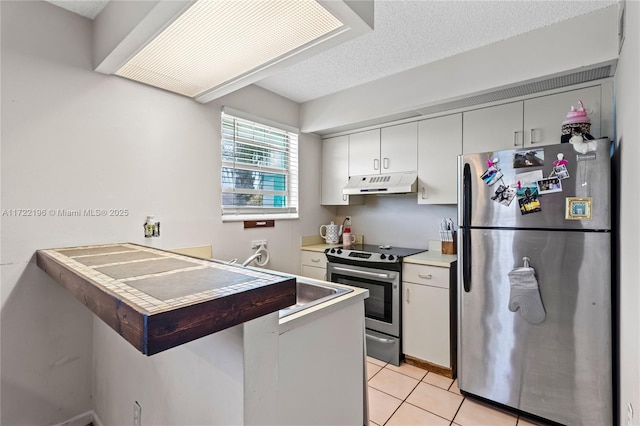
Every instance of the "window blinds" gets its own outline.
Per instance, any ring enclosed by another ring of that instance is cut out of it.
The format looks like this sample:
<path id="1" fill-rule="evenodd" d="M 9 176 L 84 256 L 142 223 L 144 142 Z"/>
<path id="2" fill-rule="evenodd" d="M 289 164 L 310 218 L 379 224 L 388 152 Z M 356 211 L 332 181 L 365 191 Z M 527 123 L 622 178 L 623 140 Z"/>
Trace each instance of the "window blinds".
<path id="1" fill-rule="evenodd" d="M 250 218 L 298 218 L 298 133 L 293 132 L 228 113 L 223 110 L 222 114 L 221 145 L 221 154 L 222 210 L 223 220 Z"/>

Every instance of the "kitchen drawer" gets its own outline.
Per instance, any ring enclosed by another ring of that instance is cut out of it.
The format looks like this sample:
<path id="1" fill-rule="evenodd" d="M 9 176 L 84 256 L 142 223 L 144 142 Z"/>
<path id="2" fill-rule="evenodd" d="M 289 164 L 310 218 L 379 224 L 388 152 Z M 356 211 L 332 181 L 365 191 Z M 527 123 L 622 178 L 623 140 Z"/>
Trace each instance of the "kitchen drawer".
<path id="1" fill-rule="evenodd" d="M 314 279 L 326 281 L 327 274 L 326 273 L 326 268 L 320 268 L 306 265 L 302 265 L 301 272 L 302 276 Z"/>
<path id="2" fill-rule="evenodd" d="M 450 284 L 449 281 L 449 276 L 450 272 L 449 268 L 405 263 L 403 265 L 403 274 L 402 279 L 403 281 L 443 288 L 448 289 Z"/>
<path id="3" fill-rule="evenodd" d="M 327 261 L 326 256 L 324 252 L 320 252 L 301 250 L 301 264 L 321 268 L 326 269 Z"/>

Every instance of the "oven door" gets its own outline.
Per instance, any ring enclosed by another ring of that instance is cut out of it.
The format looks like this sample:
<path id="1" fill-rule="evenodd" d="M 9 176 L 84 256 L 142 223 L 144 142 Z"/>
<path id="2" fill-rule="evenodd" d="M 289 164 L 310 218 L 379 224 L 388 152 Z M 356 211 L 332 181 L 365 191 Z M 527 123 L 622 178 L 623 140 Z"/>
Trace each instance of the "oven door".
<path id="1" fill-rule="evenodd" d="M 400 273 L 396 271 L 391 271 L 330 262 L 327 265 L 327 277 L 328 281 L 366 289 L 369 290 L 369 296 L 365 301 L 365 324 L 367 328 L 396 337 L 400 337 Z"/>

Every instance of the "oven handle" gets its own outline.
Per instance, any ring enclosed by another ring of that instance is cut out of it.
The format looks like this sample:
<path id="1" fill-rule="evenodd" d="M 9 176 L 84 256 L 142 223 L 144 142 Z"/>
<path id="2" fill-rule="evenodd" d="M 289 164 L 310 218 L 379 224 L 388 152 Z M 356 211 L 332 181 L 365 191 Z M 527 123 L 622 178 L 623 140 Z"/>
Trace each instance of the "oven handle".
<path id="1" fill-rule="evenodd" d="M 395 279 L 395 274 L 391 275 L 392 274 L 376 273 L 366 271 L 362 271 L 349 268 L 346 268 L 335 266 L 332 268 L 337 271 L 344 272 L 366 276 L 369 276 L 389 280 Z"/>
<path id="2" fill-rule="evenodd" d="M 377 341 L 381 343 L 394 343 L 395 340 L 394 339 L 390 339 L 384 338 L 379 337 L 368 334 L 366 334 L 366 338 L 369 339 Z"/>

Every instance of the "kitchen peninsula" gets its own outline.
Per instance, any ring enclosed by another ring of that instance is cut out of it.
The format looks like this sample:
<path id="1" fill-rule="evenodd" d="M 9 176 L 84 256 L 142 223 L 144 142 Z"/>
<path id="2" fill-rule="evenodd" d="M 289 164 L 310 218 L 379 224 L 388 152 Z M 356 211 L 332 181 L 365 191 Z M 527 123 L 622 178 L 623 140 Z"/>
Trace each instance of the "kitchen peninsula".
<path id="1" fill-rule="evenodd" d="M 133 244 L 111 244 L 83 247 L 43 250 L 37 251 L 37 262 L 40 267 L 143 354 L 150 355 L 273 312 L 294 304 L 296 300 L 296 280 L 292 277 L 277 276 L 252 269 L 242 268 L 211 260 L 200 259 Z"/>
<path id="2" fill-rule="evenodd" d="M 302 424 L 310 417 L 331 425 L 347 418 L 349 424 L 364 424 L 367 417 L 364 392 L 364 300 L 368 291 L 333 285 L 348 292 L 324 302 L 288 314 L 282 309 L 296 304 L 297 281 L 319 286 L 327 283 L 256 268 L 247 268 L 130 243 L 120 243 L 68 248 L 37 250 L 37 265 L 101 319 L 94 324 L 96 344 L 102 349 L 96 353 L 95 380 L 99 385 L 95 391 L 96 410 L 104 424 L 123 424 L 127 418 L 121 407 L 135 403 L 143 407 L 147 424 L 189 422 L 194 424 L 215 423 L 214 418 L 225 424 Z M 165 401 L 163 390 L 167 385 L 181 394 L 194 387 L 199 390 L 188 403 L 179 400 Z M 211 405 L 211 400 L 225 401 L 223 410 Z M 311 389 L 304 386 L 309 379 L 315 383 Z M 349 397 L 340 393 L 347 388 Z M 309 364 L 319 367 L 310 371 Z"/>

